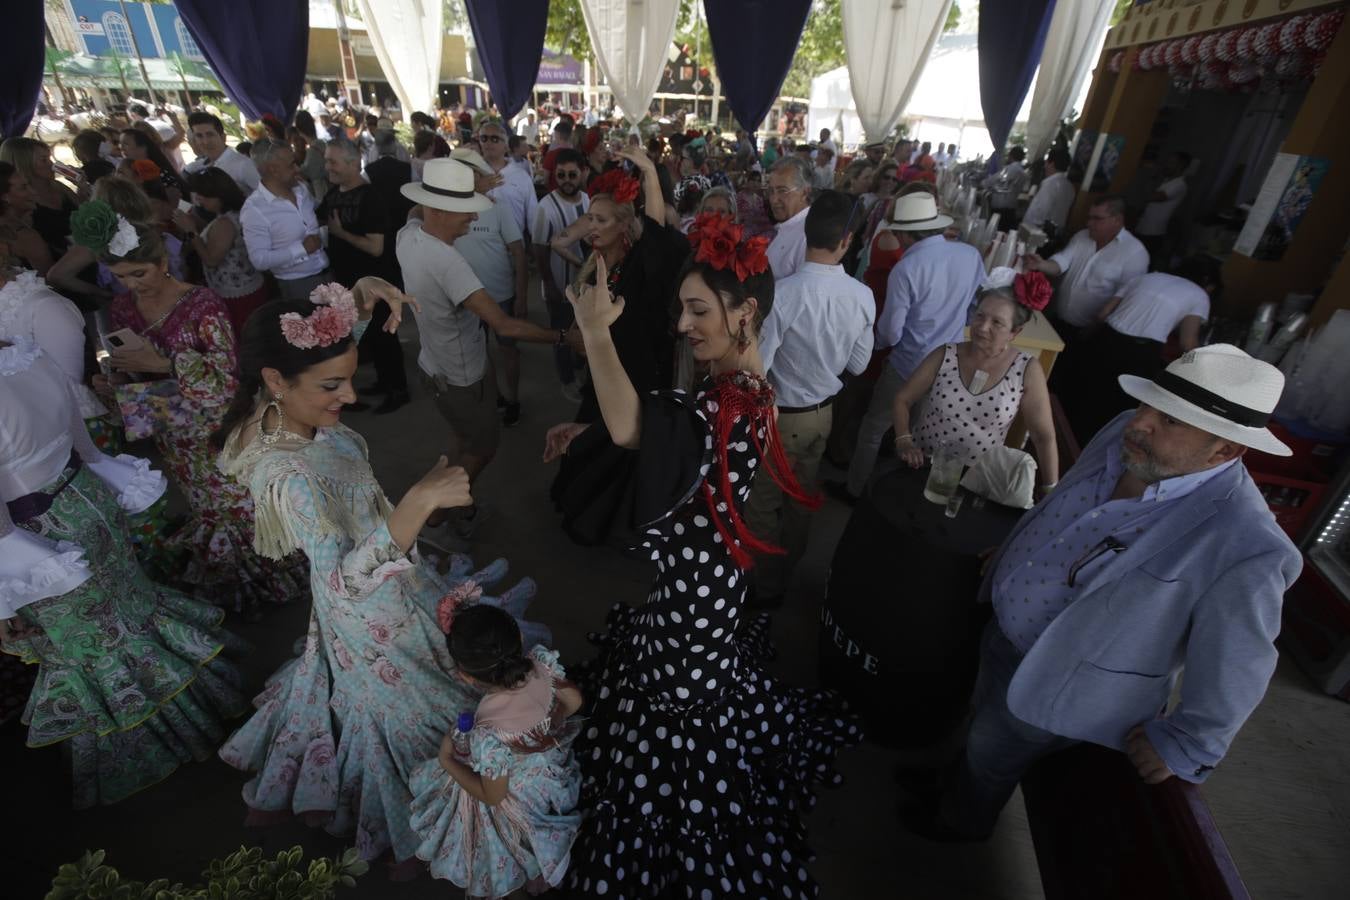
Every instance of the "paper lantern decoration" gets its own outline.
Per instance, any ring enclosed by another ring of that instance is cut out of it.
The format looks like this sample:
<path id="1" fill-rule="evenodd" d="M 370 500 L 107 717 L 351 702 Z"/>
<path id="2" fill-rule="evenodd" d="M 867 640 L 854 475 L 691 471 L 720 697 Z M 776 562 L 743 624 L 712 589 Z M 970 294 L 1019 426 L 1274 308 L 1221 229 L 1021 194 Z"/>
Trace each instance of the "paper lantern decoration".
<path id="1" fill-rule="evenodd" d="M 1298 53 L 1305 49 L 1304 35 L 1312 17 L 1306 14 L 1300 14 L 1286 21 L 1282 26 L 1280 34 L 1280 53 L 1285 54 Z"/>
<path id="2" fill-rule="evenodd" d="M 1318 53 L 1326 50 L 1334 39 L 1339 30 L 1344 19 L 1344 10 L 1334 10 L 1314 16 L 1304 30 L 1304 48 L 1313 53 Z"/>
<path id="3" fill-rule="evenodd" d="M 1273 71 L 1280 78 L 1289 81 L 1300 80 L 1307 77 L 1313 68 L 1309 58 L 1300 54 L 1287 54 L 1279 58 L 1275 63 Z"/>
<path id="4" fill-rule="evenodd" d="M 1218 33 L 1210 33 L 1203 36 L 1200 41 L 1197 51 L 1197 57 L 1199 62 L 1206 63 L 1211 62 L 1216 60 L 1216 49 L 1221 35 Z"/>
<path id="5" fill-rule="evenodd" d="M 1280 55 L 1280 42 L 1279 38 L 1282 25 L 1278 23 L 1273 23 L 1257 28 L 1257 34 L 1252 46 L 1253 55 L 1260 60 L 1274 59 Z"/>
<path id="6" fill-rule="evenodd" d="M 1182 40 L 1180 55 L 1182 63 L 1189 65 L 1195 65 L 1200 61 L 1198 55 L 1198 50 L 1201 40 L 1200 36 L 1192 36 Z"/>
<path id="7" fill-rule="evenodd" d="M 1239 60 L 1254 60 L 1257 54 L 1254 47 L 1260 28 L 1254 26 L 1239 30 L 1239 35 L 1236 46 L 1236 55 Z"/>
<path id="8" fill-rule="evenodd" d="M 1138 55 L 1136 61 L 1137 68 L 1143 71 L 1149 71 L 1155 68 L 1154 58 L 1158 45 L 1152 45 L 1143 49 Z"/>
<path id="9" fill-rule="evenodd" d="M 1112 73 L 1119 73 L 1122 67 L 1124 55 L 1124 51 L 1117 51 L 1110 59 L 1108 63 L 1108 70 Z"/>
<path id="10" fill-rule="evenodd" d="M 1201 64 L 1199 79 L 1201 88 L 1207 90 L 1221 90 L 1227 85 L 1227 66 L 1221 63 L 1213 61 Z"/>
<path id="11" fill-rule="evenodd" d="M 1255 83 L 1260 79 L 1261 71 L 1259 66 L 1250 62 L 1243 62 L 1230 67 L 1228 75 L 1229 79 L 1234 85 L 1243 86 Z"/>
<path id="12" fill-rule="evenodd" d="M 1178 39 L 1166 42 L 1163 46 L 1162 56 L 1165 63 L 1169 68 L 1175 68 L 1181 65 L 1182 62 L 1181 53 L 1184 41 Z"/>
<path id="13" fill-rule="evenodd" d="M 1216 46 L 1215 57 L 1218 61 L 1232 63 L 1238 61 L 1237 46 L 1240 35 L 1240 30 L 1229 30 L 1221 34 Z"/>

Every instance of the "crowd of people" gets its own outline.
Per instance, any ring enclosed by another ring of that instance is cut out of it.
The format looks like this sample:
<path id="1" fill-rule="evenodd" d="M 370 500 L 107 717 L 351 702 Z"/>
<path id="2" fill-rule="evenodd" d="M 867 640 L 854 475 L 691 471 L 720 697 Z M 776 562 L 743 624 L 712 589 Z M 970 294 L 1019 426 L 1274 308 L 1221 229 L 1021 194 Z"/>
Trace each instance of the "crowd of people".
<path id="1" fill-rule="evenodd" d="M 885 453 L 917 469 L 942 450 L 973 466 L 1025 422 L 1037 475 L 1022 522 L 990 561 L 980 600 L 993 604 L 966 747 L 945 771 L 905 785 L 909 826 L 932 840 L 983 840 L 1024 770 L 1040 756 L 1079 740 L 1123 749 L 1145 781 L 1205 779 L 1261 696 L 1274 666 L 1280 599 L 1300 564 L 1240 462 L 1245 449 L 1288 452 L 1264 426 L 1283 386 L 1279 371 L 1226 345 L 1201 345 L 1218 272 L 1198 259 L 1156 272 L 1118 197 L 1094 197 L 1085 224 L 1054 252 L 990 271 L 938 204 L 937 175 L 959 151 L 905 140 L 868 143 L 851 158 L 830 136 L 794 147 L 694 130 L 640 137 L 600 119 L 528 111 L 513 124 L 492 116 L 412 114 L 410 147 L 387 117 L 323 103 L 308 91 L 290 125 L 268 118 L 232 147 L 223 120 L 205 109 L 161 118 L 132 103 L 124 128 L 75 136 L 78 169 L 57 164 L 43 142 L 12 137 L 0 147 L 0 610 L 0 649 L 37 669 L 25 712 L 29 746 L 68 745 L 76 807 L 116 802 L 213 753 L 251 775 L 242 792 L 251 823 L 297 815 L 354 839 L 361 855 L 450 880 L 475 897 L 566 887 L 581 896 L 815 896 L 804 820 L 818 787 L 839 782 L 834 756 L 863 738 L 860 723 L 831 691 L 785 685 L 767 672 L 770 613 L 785 604 L 825 491 L 856 504 Z M 485 511 L 479 478 L 521 415 L 521 343 L 548 345 L 558 383 L 544 450 L 561 525 L 575 541 L 637 552 L 656 568 L 646 601 L 612 608 L 593 657 L 565 670 L 546 625 L 525 618 L 537 585 L 527 577 L 506 588 L 504 560 L 475 571 L 467 555 Z M 395 411 L 422 391 L 450 427 L 440 460 L 395 504 L 386 497 L 343 410 Z M 227 613 L 256 621 L 275 603 L 308 603 L 312 613 L 294 657 L 269 678 L 250 717 L 234 657 L 248 649 L 222 625 Z M 986 187 L 991 210 L 1064 229 L 1075 192 L 1062 147 L 1035 165 L 1041 186 L 1027 205 L 1025 155 L 1018 147 Z M 1068 345 L 1052 375 L 1016 341 L 1034 317 L 1048 317 Z M 1051 393 L 1087 449 L 1063 474 Z M 420 345 L 411 386 L 398 331 L 415 319 Z M 1183 666 L 1182 701 L 1160 713 Z"/>

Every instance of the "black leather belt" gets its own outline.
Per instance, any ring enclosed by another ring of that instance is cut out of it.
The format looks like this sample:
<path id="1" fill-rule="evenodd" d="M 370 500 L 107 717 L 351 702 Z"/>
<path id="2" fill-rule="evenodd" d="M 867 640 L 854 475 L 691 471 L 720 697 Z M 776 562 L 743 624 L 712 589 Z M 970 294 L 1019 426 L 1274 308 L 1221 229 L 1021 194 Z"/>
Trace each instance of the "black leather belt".
<path id="1" fill-rule="evenodd" d="M 15 525 L 21 525 L 46 513 L 54 503 L 55 499 L 76 476 L 82 466 L 82 460 L 78 453 L 72 449 L 69 460 L 65 468 L 68 474 L 52 491 L 39 491 L 24 495 L 6 503 L 11 520 Z"/>
<path id="2" fill-rule="evenodd" d="M 779 414 L 797 414 L 811 412 L 827 408 L 833 403 L 834 397 L 830 397 L 822 401 L 812 405 L 801 407 L 796 407 L 778 406 Z"/>

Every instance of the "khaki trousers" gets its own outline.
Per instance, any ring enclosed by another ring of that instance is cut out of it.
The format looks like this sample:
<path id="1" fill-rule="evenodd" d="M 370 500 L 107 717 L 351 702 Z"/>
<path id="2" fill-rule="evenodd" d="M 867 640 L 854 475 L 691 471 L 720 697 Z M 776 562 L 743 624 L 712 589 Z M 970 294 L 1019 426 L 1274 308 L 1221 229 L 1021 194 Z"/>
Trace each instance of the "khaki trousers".
<path id="1" fill-rule="evenodd" d="M 763 598 L 783 595 L 793 567 L 804 553 L 808 542 L 811 513 L 786 497 L 767 472 L 759 471 L 756 476 L 745 510 L 746 522 L 756 536 L 784 549 L 787 553 L 757 556 L 753 573 L 758 594 Z M 817 486 L 818 473 L 832 424 L 832 406 L 800 413 L 780 413 L 777 424 L 779 435 L 794 475 L 805 491 L 814 492 Z"/>

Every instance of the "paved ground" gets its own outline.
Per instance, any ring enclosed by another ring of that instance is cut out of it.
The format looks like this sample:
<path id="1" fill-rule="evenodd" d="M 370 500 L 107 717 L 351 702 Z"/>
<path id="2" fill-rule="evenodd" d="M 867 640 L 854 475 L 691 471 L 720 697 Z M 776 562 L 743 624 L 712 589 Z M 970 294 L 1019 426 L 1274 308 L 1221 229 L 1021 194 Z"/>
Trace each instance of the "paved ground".
<path id="1" fill-rule="evenodd" d="M 242 774 L 216 761 L 184 767 L 164 783 L 114 807 L 72 813 L 67 806 L 68 784 L 60 749 L 23 749 L 21 728 L 13 723 L 0 730 L 0 777 L 9 825 L 0 844 L 3 897 L 40 898 L 56 866 L 88 848 L 102 848 L 129 877 L 193 879 L 208 858 L 254 843 L 271 852 L 300 843 L 312 854 L 338 852 L 344 842 L 296 824 L 252 831 L 243 827 Z M 1342 897 L 1350 872 L 1345 835 L 1350 832 L 1350 719 L 1345 705 L 1315 693 L 1295 668 L 1283 663 L 1269 696 L 1205 791 L 1254 897 L 1308 900 Z M 894 813 L 893 752 L 866 744 L 840 757 L 846 785 L 823 795 L 809 822 L 819 857 L 812 868 L 827 898 L 979 898 L 1013 900 L 1042 896 L 1021 801 L 1015 797 L 991 842 L 980 846 L 951 847 L 928 845 L 901 832 Z M 644 566 L 606 551 L 574 547 L 562 534 L 546 497 L 552 469 L 540 463 L 544 430 L 566 414 L 546 349 L 526 347 L 523 421 L 504 435 L 502 453 L 481 479 L 478 495 L 494 509 L 474 548 L 479 561 L 505 555 L 516 573 L 534 576 L 541 588 L 531 616 L 551 624 L 565 661 L 587 655 L 586 632 L 597 627 L 613 600 L 640 601 L 649 577 Z M 832 550 L 847 518 L 847 509 L 832 502 L 819 513 L 811 548 L 799 567 L 788 606 L 774 618 L 778 674 L 794 683 L 815 681 L 816 614 Z M 435 461 L 446 427 L 420 392 L 412 404 L 390 417 L 351 415 L 347 422 L 368 437 L 377 474 L 394 499 Z M 275 610 L 262 623 L 237 629 L 259 648 L 244 664 L 253 686 L 281 664 L 305 626 L 308 609 L 299 605 Z M 344 896 L 401 900 L 447 897 L 447 884 L 426 878 L 393 885 L 377 870 Z M 404 341 L 415 354 L 415 330 L 405 326 Z"/>

